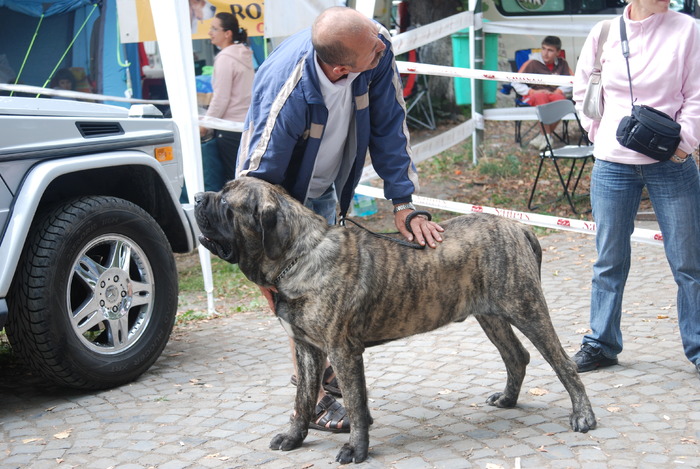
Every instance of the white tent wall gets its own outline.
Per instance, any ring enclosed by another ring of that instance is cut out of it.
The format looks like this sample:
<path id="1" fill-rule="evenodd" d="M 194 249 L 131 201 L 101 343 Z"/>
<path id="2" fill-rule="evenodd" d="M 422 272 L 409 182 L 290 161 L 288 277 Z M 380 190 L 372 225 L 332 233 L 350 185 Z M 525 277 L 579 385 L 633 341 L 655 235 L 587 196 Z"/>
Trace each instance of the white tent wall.
<path id="1" fill-rule="evenodd" d="M 194 65 L 191 59 L 193 54 L 188 4 L 187 0 L 150 0 L 159 47 L 173 119 L 178 127 L 181 141 L 186 186 L 190 203 L 194 203 L 194 195 L 204 189 L 196 94 Z M 208 303 L 208 312 L 214 313 L 213 296 L 213 285 L 210 252 L 200 245 L 199 251 Z"/>
<path id="2" fill-rule="evenodd" d="M 345 5 L 345 0 L 265 0 L 265 18 L 264 29 L 266 38 L 285 38 L 305 28 L 310 27 L 315 18 L 324 10 L 333 6 L 341 6 Z"/>

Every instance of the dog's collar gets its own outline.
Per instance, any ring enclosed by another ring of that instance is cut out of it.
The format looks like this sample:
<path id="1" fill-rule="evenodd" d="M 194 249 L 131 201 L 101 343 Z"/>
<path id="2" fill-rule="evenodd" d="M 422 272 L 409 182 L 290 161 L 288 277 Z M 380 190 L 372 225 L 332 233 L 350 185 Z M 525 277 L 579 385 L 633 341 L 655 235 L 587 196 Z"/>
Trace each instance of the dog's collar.
<path id="1" fill-rule="evenodd" d="M 274 284 L 277 285 L 286 275 L 291 269 L 298 261 L 300 257 L 297 257 L 275 278 Z"/>

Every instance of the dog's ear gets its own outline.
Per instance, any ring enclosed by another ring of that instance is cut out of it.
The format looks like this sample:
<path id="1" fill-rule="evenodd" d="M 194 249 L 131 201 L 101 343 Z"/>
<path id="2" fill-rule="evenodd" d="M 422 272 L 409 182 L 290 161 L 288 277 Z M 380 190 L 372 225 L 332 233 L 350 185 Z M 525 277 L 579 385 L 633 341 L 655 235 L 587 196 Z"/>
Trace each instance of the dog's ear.
<path id="1" fill-rule="evenodd" d="M 289 240 L 289 229 L 282 213 L 275 204 L 268 204 L 263 207 L 261 215 L 262 239 L 263 248 L 266 256 L 271 259 L 278 259 L 284 253 Z"/>

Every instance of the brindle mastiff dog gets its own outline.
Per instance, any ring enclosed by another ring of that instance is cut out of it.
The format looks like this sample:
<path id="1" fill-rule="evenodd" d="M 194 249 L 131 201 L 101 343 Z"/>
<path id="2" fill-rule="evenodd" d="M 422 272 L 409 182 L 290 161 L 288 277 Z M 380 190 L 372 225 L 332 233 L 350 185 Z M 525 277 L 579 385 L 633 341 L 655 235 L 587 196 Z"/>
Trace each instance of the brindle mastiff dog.
<path id="1" fill-rule="evenodd" d="M 569 394 L 574 408 L 569 420 L 574 431 L 585 432 L 596 427 L 596 419 L 575 366 L 562 347 L 550 319 L 540 280 L 541 248 L 534 234 L 522 224 L 487 214 L 474 214 L 441 221 L 443 242 L 435 249 L 416 250 L 375 236 L 361 229 L 327 225 L 325 219 L 313 213 L 278 187 L 250 176 L 229 182 L 220 193 L 201 193 L 196 195 L 196 218 L 202 233 L 200 241 L 208 249 L 230 263 L 238 263 L 242 272 L 255 284 L 273 289 L 276 313 L 290 335 L 295 338 L 298 373 L 295 413 L 288 431 L 271 439 L 270 448 L 289 451 L 301 446 L 314 413 L 326 355 L 330 358 L 340 382 L 351 427 L 349 442 L 343 446 L 335 460 L 344 463 L 364 461 L 368 455 L 370 415 L 362 357 L 365 347 L 425 332 L 474 316 L 503 358 L 508 373 L 505 389 L 488 397 L 488 404 L 504 408 L 515 407 L 530 357 L 510 326 L 516 326 L 536 347 L 553 368 Z"/>

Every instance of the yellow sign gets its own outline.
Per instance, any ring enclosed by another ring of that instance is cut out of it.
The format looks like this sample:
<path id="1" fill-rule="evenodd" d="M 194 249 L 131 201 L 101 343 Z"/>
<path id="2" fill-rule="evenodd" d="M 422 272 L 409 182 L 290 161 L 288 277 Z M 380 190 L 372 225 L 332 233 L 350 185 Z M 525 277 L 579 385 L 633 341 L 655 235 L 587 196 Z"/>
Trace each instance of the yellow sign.
<path id="1" fill-rule="evenodd" d="M 241 0 L 237 1 L 225 0 L 189 0 L 189 5 L 192 39 L 209 39 L 208 34 L 212 19 L 217 13 L 226 12 L 234 14 L 239 23 L 240 27 L 246 30 L 248 37 L 264 36 L 264 0 Z M 156 40 L 155 31 L 151 9 L 148 0 L 135 0 L 134 4 L 136 11 L 136 16 L 138 32 L 138 39 L 133 38 L 121 42 L 143 42 Z M 125 22 L 120 17 L 120 22 Z"/>
<path id="2" fill-rule="evenodd" d="M 232 13 L 236 18 L 240 27 L 246 30 L 249 37 L 258 36 L 263 36 L 264 32 L 264 0 L 255 1 L 243 0 L 233 2 L 229 0 L 189 0 L 190 6 L 190 17 L 192 24 L 193 39 L 205 39 L 209 37 L 208 32 L 212 18 L 214 17 L 216 13 L 227 12 Z"/>

